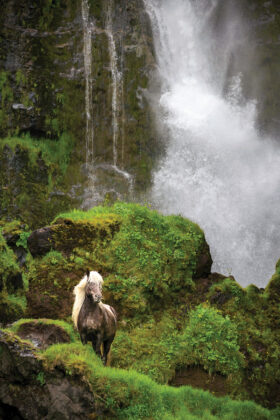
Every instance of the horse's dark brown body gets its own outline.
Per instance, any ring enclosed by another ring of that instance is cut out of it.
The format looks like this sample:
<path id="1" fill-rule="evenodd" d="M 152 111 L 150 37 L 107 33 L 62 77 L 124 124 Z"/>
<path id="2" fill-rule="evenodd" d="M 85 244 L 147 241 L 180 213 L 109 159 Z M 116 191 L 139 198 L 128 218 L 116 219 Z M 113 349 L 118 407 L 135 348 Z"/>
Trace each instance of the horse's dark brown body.
<path id="1" fill-rule="evenodd" d="M 106 366 L 107 358 L 110 348 L 115 336 L 117 324 L 117 318 L 115 310 L 111 306 L 101 303 L 93 301 L 87 294 L 79 313 L 77 327 L 83 344 L 86 344 L 89 340 L 92 344 L 93 348 L 97 355 L 101 357 Z M 103 343 L 103 356 L 101 356 L 101 346 Z"/>

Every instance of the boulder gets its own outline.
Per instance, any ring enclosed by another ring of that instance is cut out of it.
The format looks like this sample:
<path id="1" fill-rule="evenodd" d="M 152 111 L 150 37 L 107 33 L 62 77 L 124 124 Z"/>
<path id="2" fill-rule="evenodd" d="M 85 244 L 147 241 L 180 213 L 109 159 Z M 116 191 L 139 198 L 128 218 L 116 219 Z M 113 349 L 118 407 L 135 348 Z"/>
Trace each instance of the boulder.
<path id="1" fill-rule="evenodd" d="M 22 273 L 20 272 L 17 272 L 8 274 L 6 280 L 6 286 L 8 293 L 12 294 L 18 290 L 18 289 L 22 289 L 24 287 L 23 282 Z"/>
<path id="2" fill-rule="evenodd" d="M 96 415 L 96 407 L 94 395 L 90 391 L 88 385 L 82 381 L 81 377 L 76 377 L 67 376 L 63 369 L 55 369 L 51 372 L 45 371 L 42 359 L 36 356 L 35 349 L 30 345 L 22 341 L 18 338 L 10 334 L 0 330 L 0 352 L 1 356 L 0 371 L 0 416 L 4 419 L 26 419 L 39 420 L 43 419 L 78 420 Z"/>
<path id="3" fill-rule="evenodd" d="M 23 339 L 27 339 L 33 343 L 37 347 L 41 349 L 45 349 L 49 346 L 53 344 L 62 343 L 70 343 L 70 338 L 66 331 L 61 327 L 54 324 L 45 324 L 42 322 L 31 321 L 23 324 L 22 323 L 17 331 L 17 335 Z"/>
<path id="4" fill-rule="evenodd" d="M 32 232 L 27 241 L 29 250 L 33 257 L 42 256 L 48 253 L 51 249 L 63 252 L 67 254 L 71 253 L 73 249 L 78 247 L 90 250 L 94 249 L 98 241 L 111 238 L 120 228 L 120 220 L 116 217 L 103 217 L 102 219 L 96 218 L 90 221 L 82 221 L 84 220 L 73 221 L 69 219 L 60 218 L 51 226 L 43 227 Z"/>
<path id="5" fill-rule="evenodd" d="M 54 247 L 54 244 L 52 232 L 52 228 L 48 226 L 49 227 L 44 227 L 36 230 L 31 233 L 27 240 L 27 244 L 30 252 L 33 257 L 45 255 L 47 253 Z"/>

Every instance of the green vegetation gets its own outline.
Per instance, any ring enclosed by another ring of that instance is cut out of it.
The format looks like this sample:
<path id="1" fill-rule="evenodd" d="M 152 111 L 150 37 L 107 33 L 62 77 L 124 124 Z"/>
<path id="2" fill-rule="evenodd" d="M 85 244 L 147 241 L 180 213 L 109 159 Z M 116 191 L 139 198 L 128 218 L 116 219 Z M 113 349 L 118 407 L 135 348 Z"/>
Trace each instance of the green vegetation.
<path id="1" fill-rule="evenodd" d="M 70 156 L 73 149 L 74 143 L 73 139 L 68 133 L 63 133 L 58 140 L 44 139 L 36 139 L 32 138 L 28 133 L 20 137 L 7 137 L 0 140 L 0 147 L 4 145 L 9 146 L 13 151 L 18 145 L 29 151 L 29 157 L 32 163 L 35 164 L 39 156 L 41 156 L 47 165 L 56 165 L 59 169 L 62 175 L 64 175 L 67 169 L 70 160 Z"/>
<path id="2" fill-rule="evenodd" d="M 235 373 L 239 373 L 244 365 L 244 356 L 239 352 L 238 335 L 237 328 L 228 316 L 224 317 L 214 309 L 200 305 L 195 310 L 191 311 L 188 323 L 183 333 L 183 338 L 181 339 L 182 353 L 182 359 L 185 363 L 189 358 L 189 364 L 195 363 L 202 366 L 210 373 L 215 372 L 219 372 L 227 376 Z"/>
<path id="3" fill-rule="evenodd" d="M 74 330 L 73 325 L 68 323 L 68 322 L 61 320 L 53 320 L 45 318 L 43 319 L 36 319 L 36 320 L 29 318 L 22 318 L 13 323 L 8 329 L 10 331 L 14 333 L 17 333 L 20 328 L 23 324 L 30 323 L 35 323 L 39 325 L 41 324 L 48 325 L 54 325 L 59 327 L 65 330 L 70 338 L 71 342 L 75 342 L 75 341 L 79 340 L 79 336 L 77 332 L 75 331 Z"/>
<path id="4" fill-rule="evenodd" d="M 190 292 L 194 288 L 193 278 L 196 274 L 199 257 L 204 254 L 210 262 L 209 252 L 203 233 L 198 226 L 191 222 L 178 216 L 165 217 L 154 211 L 136 204 L 115 203 L 112 207 L 97 207 L 87 212 L 75 211 L 58 215 L 52 227 L 55 248 L 64 252 L 64 261 L 56 257 L 54 270 L 49 270 L 49 255 L 44 259 L 36 259 L 31 265 L 29 273 L 30 289 L 29 299 L 41 291 L 55 307 L 59 295 L 65 290 L 69 293 L 84 273 L 87 267 L 106 273 L 105 297 L 116 307 L 118 312 L 125 316 L 139 320 L 152 312 L 157 308 L 166 308 L 180 296 Z M 34 310 L 34 300 L 29 305 L 30 310 Z M 72 274 L 71 281 L 67 280 L 67 272 Z M 50 307 L 50 316 L 55 316 Z"/>
<path id="5" fill-rule="evenodd" d="M 12 250 L 8 247 L 4 238 L 0 230 L 0 281 L 2 285 L 0 283 L 0 290 L 5 290 L 8 292 L 12 292 L 15 290 L 13 284 L 9 279 L 19 272 L 20 270 L 16 260 L 16 258 Z"/>
<path id="6" fill-rule="evenodd" d="M 23 289 L 23 284 L 20 275 L 20 269 L 16 260 L 16 258 L 12 250 L 8 247 L 0 229 L 0 315 L 1 313 L 0 322 L 11 322 L 22 317 L 26 308 L 26 300 Z"/>
<path id="7" fill-rule="evenodd" d="M 80 344 L 61 344 L 49 347 L 43 354 L 45 370 L 50 370 L 57 366 L 64 369 L 67 375 L 83 375 L 85 379 L 90 385 L 100 408 L 107 411 L 107 418 L 149 419 L 214 419 L 236 420 L 259 419 L 277 419 L 271 412 L 251 402 L 239 402 L 233 401 L 228 398 L 217 398 L 206 392 L 186 387 L 177 389 L 166 386 L 160 386 L 147 377 L 132 371 L 122 370 L 102 367 L 101 362 L 88 346 L 84 347 Z"/>
<path id="8" fill-rule="evenodd" d="M 65 133 L 57 140 L 34 140 L 28 135 L 21 137 L 11 137 L 0 140 L 0 216 L 9 220 L 12 217 L 28 224 L 31 228 L 40 225 L 49 223 L 56 213 L 62 209 L 68 208 L 72 199 L 67 193 L 67 186 L 65 183 L 65 178 L 71 155 L 73 143 L 72 138 Z"/>
<path id="9" fill-rule="evenodd" d="M 278 404 L 277 388 L 280 376 L 279 361 L 280 350 L 277 338 L 280 330 L 279 300 L 273 290 L 277 290 L 279 265 L 267 289 L 263 291 L 254 286 L 243 289 L 230 277 L 209 274 L 211 261 L 203 233 L 197 225 L 179 216 L 163 216 L 147 207 L 119 202 L 111 206 L 99 206 L 86 212 L 78 210 L 59 214 L 51 225 L 54 249 L 44 256 L 28 260 L 27 316 L 37 318 L 50 318 L 70 321 L 73 299 L 72 290 L 85 273 L 86 268 L 99 271 L 104 277 L 104 301 L 117 309 L 119 323 L 117 334 L 112 346 L 110 363 L 113 368 L 132 369 L 147 376 L 159 384 L 166 384 L 173 381 L 180 369 L 196 369 L 200 386 L 209 378 L 209 390 L 220 393 L 211 377 L 217 375 L 223 383 L 223 392 L 235 398 L 254 400 L 271 408 Z M 53 355 L 56 350 L 58 359 L 67 348 L 58 346 L 48 350 Z M 71 341 L 78 346 L 76 335 L 72 330 Z M 24 320 L 12 327 L 15 332 Z M 106 403 L 116 396 L 106 395 Z M 124 396 L 126 392 L 127 383 L 122 390 Z M 205 267 L 199 266 L 202 259 Z M 81 369 L 87 369 L 82 362 Z M 113 412 L 119 412 L 114 405 Z M 39 322 L 55 322 L 40 320 Z"/>

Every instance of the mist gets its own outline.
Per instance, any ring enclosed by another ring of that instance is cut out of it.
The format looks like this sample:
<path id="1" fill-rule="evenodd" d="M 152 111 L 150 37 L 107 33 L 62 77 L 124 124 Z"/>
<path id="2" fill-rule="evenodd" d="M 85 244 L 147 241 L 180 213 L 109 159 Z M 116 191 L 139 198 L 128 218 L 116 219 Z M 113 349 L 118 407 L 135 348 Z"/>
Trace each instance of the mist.
<path id="1" fill-rule="evenodd" d="M 257 124 L 258 116 L 256 100 L 245 98 L 243 93 L 246 89 L 242 72 L 232 69 L 232 62 L 238 54 L 238 49 L 246 37 L 246 25 L 241 15 L 232 2 L 220 0 L 167 0 L 163 1 L 145 0 L 146 9 L 151 19 L 157 62 L 157 76 L 161 82 L 160 96 L 152 101 L 160 127 L 159 134 L 166 138 L 165 153 L 154 173 L 151 198 L 156 208 L 167 214 L 178 213 L 198 223 L 204 230 L 214 262 L 212 271 L 233 275 L 243 287 L 251 283 L 264 288 L 274 271 L 276 261 L 280 256 L 280 240 L 279 219 L 280 197 L 279 187 L 280 175 L 280 149 L 275 139 L 259 132 Z"/>

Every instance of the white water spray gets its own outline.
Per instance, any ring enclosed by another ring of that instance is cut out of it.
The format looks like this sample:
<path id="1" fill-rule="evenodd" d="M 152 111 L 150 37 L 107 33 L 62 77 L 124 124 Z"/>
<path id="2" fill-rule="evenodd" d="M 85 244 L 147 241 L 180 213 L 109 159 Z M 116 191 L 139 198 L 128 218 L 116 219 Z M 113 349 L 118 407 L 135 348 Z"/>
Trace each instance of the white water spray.
<path id="1" fill-rule="evenodd" d="M 89 7 L 88 0 L 82 0 L 81 6 L 82 8 L 82 17 L 83 27 L 84 45 L 83 49 L 84 57 L 85 89 L 85 103 L 86 125 L 86 132 L 85 136 L 86 142 L 86 166 L 93 161 L 94 128 L 93 123 L 93 112 L 92 89 L 92 41 L 93 23 L 89 16 Z"/>
<path id="2" fill-rule="evenodd" d="M 234 50 L 236 42 L 242 38 L 242 24 L 237 14 L 229 19 L 223 33 L 219 37 L 219 44 L 212 32 L 211 23 L 221 0 L 145 0 L 146 9 L 151 19 L 162 91 L 157 110 L 164 132 L 169 134 L 165 157 L 154 174 L 153 199 L 158 208 L 167 213 L 179 213 L 197 222 L 204 229 L 214 262 L 213 270 L 232 275 L 244 286 L 251 283 L 264 287 L 274 270 L 274 266 L 280 255 L 280 237 L 279 222 L 280 196 L 279 192 L 280 174 L 280 149 L 271 139 L 261 137 L 256 128 L 256 104 L 252 101 L 245 101 L 242 95 L 242 74 L 236 74 L 228 84 L 225 95 L 226 77 L 230 55 Z"/>

